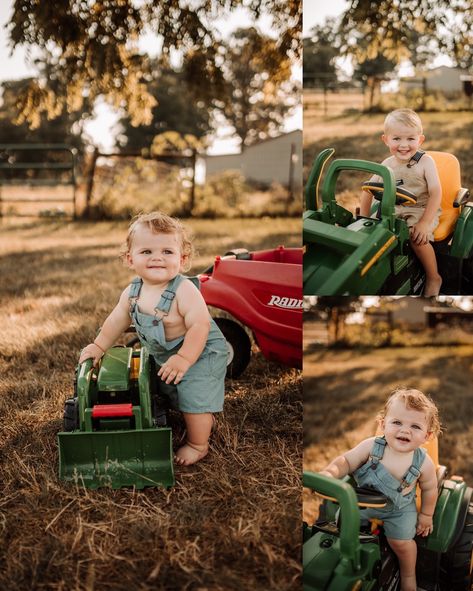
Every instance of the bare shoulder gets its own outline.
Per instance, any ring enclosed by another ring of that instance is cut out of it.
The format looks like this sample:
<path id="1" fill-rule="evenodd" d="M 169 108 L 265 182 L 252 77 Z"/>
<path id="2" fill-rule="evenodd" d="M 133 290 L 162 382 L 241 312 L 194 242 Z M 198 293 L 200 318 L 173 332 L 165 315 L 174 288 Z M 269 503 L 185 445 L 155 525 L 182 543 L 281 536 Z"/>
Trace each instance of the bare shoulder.
<path id="1" fill-rule="evenodd" d="M 358 446 L 359 446 L 361 450 L 366 450 L 368 454 L 368 456 L 374 444 L 376 437 L 377 436 L 372 436 L 362 441 Z"/>
<path id="2" fill-rule="evenodd" d="M 183 313 L 192 308 L 198 308 L 207 310 L 205 301 L 200 291 L 192 281 L 186 278 L 179 285 L 176 291 L 176 299 L 179 311 Z"/>
<path id="3" fill-rule="evenodd" d="M 127 305 L 128 307 L 129 300 L 130 298 L 131 284 L 128 284 L 122 292 L 119 299 L 118 305 L 120 306 Z"/>
<path id="4" fill-rule="evenodd" d="M 195 297 L 196 295 L 202 297 L 200 291 L 192 281 L 188 278 L 184 278 L 179 285 L 176 291 L 176 296 L 181 297 L 179 296 L 190 297 Z"/>
<path id="5" fill-rule="evenodd" d="M 350 472 L 356 469 L 363 464 L 367 460 L 369 456 L 375 440 L 375 437 L 371 437 L 362 441 L 354 447 L 347 452 L 343 454 L 350 467 Z"/>
<path id="6" fill-rule="evenodd" d="M 392 166 L 394 162 L 394 158 L 393 156 L 389 156 L 389 157 L 382 161 L 381 164 L 388 167 L 392 167 Z"/>
<path id="7" fill-rule="evenodd" d="M 429 476 L 433 473 L 435 474 L 436 472 L 436 467 L 431 457 L 430 457 L 427 452 L 423 462 L 420 470 L 421 474 L 421 475 L 425 474 Z"/>
<path id="8" fill-rule="evenodd" d="M 437 167 L 435 162 L 431 155 L 427 154 L 429 153 L 424 153 L 424 154 L 420 160 L 419 159 L 419 164 L 421 164 L 425 170 L 437 170 Z"/>
<path id="9" fill-rule="evenodd" d="M 433 164 L 434 166 L 435 164 L 435 162 L 433 158 L 429 153 L 425 152 L 424 153 L 421 159 L 420 158 L 420 162 L 424 163 L 428 162 Z"/>

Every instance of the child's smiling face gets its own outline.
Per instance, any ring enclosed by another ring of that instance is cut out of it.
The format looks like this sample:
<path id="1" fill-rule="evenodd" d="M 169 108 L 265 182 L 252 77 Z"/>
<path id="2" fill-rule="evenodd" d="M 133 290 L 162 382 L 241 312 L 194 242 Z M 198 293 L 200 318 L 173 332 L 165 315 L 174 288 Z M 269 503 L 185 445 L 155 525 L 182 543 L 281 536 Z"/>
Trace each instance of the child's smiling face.
<path id="1" fill-rule="evenodd" d="M 381 427 L 389 447 L 398 452 L 410 452 L 417 448 L 427 441 L 430 435 L 428 428 L 428 418 L 425 412 L 420 411 L 408 408 L 402 400 L 393 400 L 389 406 L 385 417 L 381 422 Z"/>
<path id="2" fill-rule="evenodd" d="M 395 125 L 391 125 L 382 136 L 382 140 L 389 149 L 390 153 L 397 159 L 402 162 L 408 162 L 418 150 L 425 138 L 425 136 L 419 132 L 417 128 L 399 123 Z"/>
<path id="3" fill-rule="evenodd" d="M 144 281 L 153 284 L 166 284 L 178 274 L 184 261 L 184 258 L 181 253 L 181 240 L 177 233 L 157 233 L 153 232 L 147 227 L 143 225 L 138 228 L 133 237 L 131 247 L 127 255 L 127 260 L 129 267 L 133 269 Z"/>

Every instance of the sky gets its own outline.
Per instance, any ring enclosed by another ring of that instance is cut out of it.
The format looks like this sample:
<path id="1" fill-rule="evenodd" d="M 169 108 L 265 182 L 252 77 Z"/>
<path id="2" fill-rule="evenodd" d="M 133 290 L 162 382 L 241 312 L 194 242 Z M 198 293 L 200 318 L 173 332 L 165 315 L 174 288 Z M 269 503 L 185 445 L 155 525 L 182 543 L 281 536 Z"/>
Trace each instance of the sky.
<path id="1" fill-rule="evenodd" d="M 340 15 L 346 8 L 349 4 L 347 0 L 331 0 L 328 2 L 325 0 L 303 0 L 303 35 L 308 37 L 310 30 L 314 25 L 323 23 L 327 17 L 334 17 Z"/>
<path id="2" fill-rule="evenodd" d="M 0 61 L 1 65 L 0 74 L 0 81 L 19 79 L 36 74 L 33 64 L 34 59 L 38 54 L 34 49 L 28 50 L 23 47 L 18 48 L 11 55 L 11 48 L 8 43 L 8 31 L 5 27 L 9 20 L 12 12 L 13 0 L 1 0 L 0 5 Z M 95 110 L 95 120 L 88 122 L 85 127 L 86 132 L 90 135 L 92 140 L 104 151 L 112 150 L 114 130 L 119 117 L 105 102 L 101 101 L 97 103 Z M 248 26 L 252 23 L 244 10 L 237 10 L 229 17 L 218 22 L 218 29 L 223 37 L 227 36 L 234 30 L 242 26 Z M 239 140 L 222 137 L 228 134 L 229 128 L 221 128 L 216 135 L 217 139 L 208 151 L 213 154 L 237 152 Z M 141 51 L 146 51 L 155 56 L 157 43 L 155 35 L 147 34 L 141 39 L 139 47 Z M 284 131 L 290 131 L 302 128 L 302 107 L 300 107 L 294 115 L 287 120 Z M 269 17 L 262 17 L 256 22 L 262 32 L 270 34 L 271 29 Z M 301 73 L 296 68 L 292 75 L 299 80 L 303 79 Z"/>

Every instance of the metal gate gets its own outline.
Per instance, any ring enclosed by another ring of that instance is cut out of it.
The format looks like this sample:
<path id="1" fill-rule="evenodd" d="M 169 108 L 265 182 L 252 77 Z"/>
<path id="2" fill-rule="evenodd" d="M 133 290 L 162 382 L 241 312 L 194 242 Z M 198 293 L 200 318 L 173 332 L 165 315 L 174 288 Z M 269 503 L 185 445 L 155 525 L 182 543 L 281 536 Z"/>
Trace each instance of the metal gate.
<path id="1" fill-rule="evenodd" d="M 9 203 L 37 203 L 46 202 L 50 203 L 67 202 L 72 202 L 73 219 L 77 218 L 76 203 L 76 181 L 75 170 L 77 150 L 65 144 L 41 144 L 0 144 L 0 217 L 5 216 L 4 204 Z M 62 197 L 4 197 L 3 192 L 3 186 L 55 187 L 60 185 L 72 187 L 72 195 L 69 199 Z M 37 159 L 32 156 L 44 152 L 44 159 Z M 57 154 L 60 158 L 53 158 Z"/>

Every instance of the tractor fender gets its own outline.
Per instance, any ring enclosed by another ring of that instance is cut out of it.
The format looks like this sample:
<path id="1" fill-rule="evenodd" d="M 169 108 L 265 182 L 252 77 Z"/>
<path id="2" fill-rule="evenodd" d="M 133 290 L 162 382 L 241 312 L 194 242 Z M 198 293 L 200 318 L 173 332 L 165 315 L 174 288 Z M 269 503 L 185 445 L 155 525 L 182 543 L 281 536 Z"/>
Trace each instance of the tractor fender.
<path id="1" fill-rule="evenodd" d="M 460 216 L 457 221 L 451 247 L 451 255 L 457 258 L 467 259 L 473 254 L 473 202 L 469 202 L 464 208 Z"/>
<path id="2" fill-rule="evenodd" d="M 435 510 L 433 522 L 434 527 L 433 531 L 426 540 L 426 548 L 433 551 L 443 553 L 447 552 L 449 548 L 453 546 L 460 536 L 464 526 L 469 504 L 472 497 L 472 489 L 468 487 L 463 480 L 451 478 L 445 481 L 440 491 Z"/>

